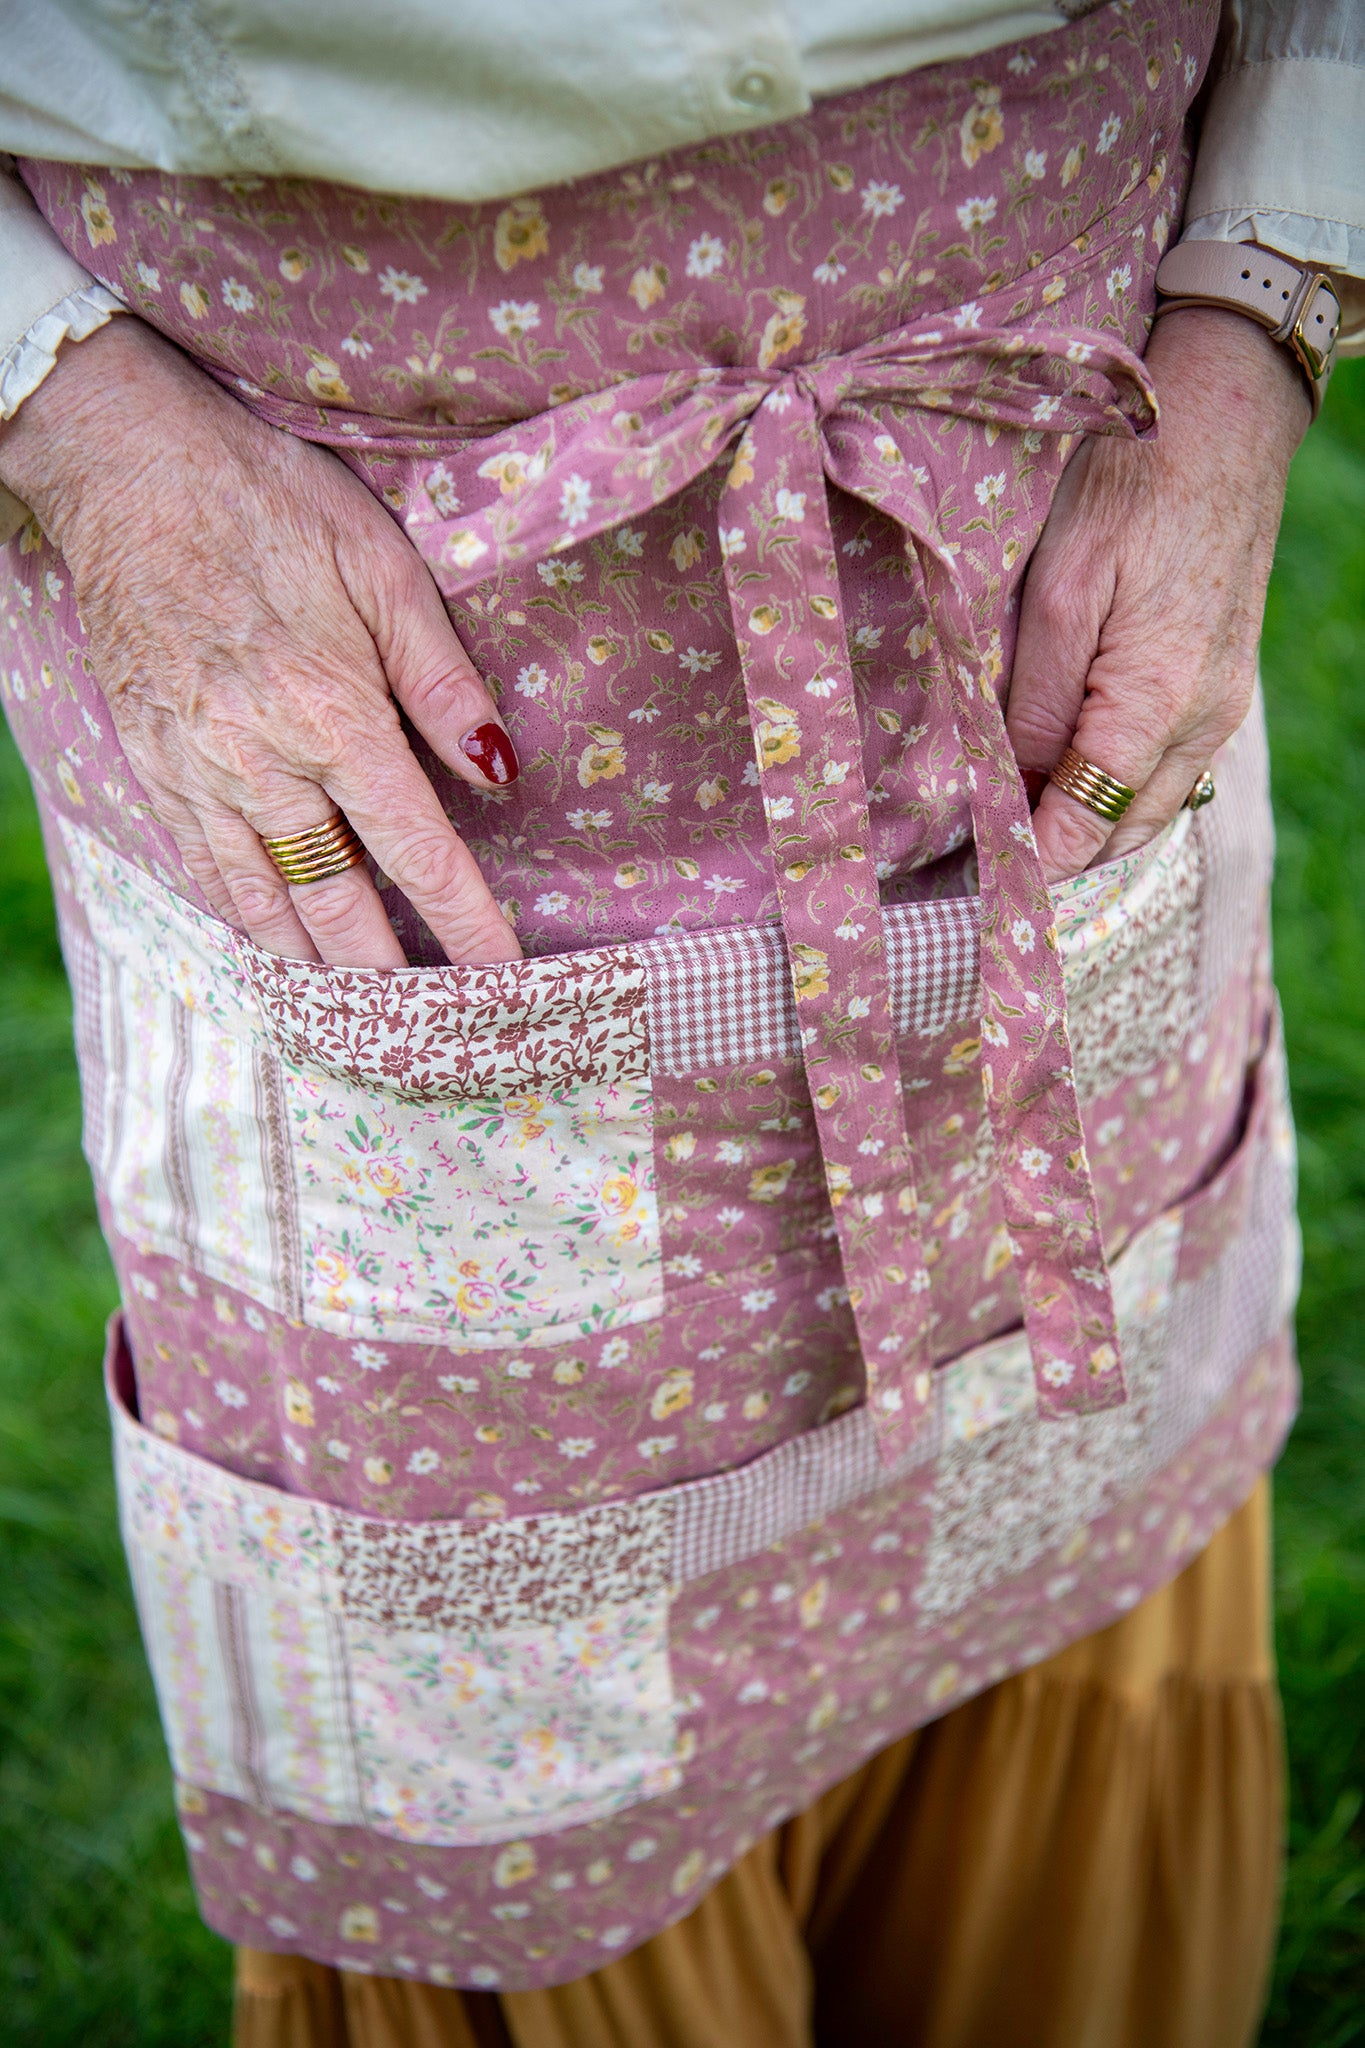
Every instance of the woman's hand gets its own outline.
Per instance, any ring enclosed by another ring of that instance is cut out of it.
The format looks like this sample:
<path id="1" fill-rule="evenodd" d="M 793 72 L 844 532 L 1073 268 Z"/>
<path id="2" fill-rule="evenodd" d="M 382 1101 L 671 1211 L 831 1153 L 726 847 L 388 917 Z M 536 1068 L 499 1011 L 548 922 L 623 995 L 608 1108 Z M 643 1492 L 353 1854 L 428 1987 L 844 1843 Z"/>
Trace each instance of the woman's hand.
<path id="1" fill-rule="evenodd" d="M 1311 415 L 1303 376 L 1287 351 L 1243 315 L 1192 308 L 1161 317 L 1145 358 L 1160 400 L 1160 431 L 1150 445 L 1100 436 L 1083 442 L 1063 478 L 1025 581 L 1006 723 L 1025 775 L 1053 769 L 1067 746 L 1139 793 L 1120 823 L 1113 826 L 1049 782 L 1033 817 L 1044 873 L 1053 882 L 1142 844 L 1173 817 L 1220 745 L 1241 725 L 1251 699 L 1264 601 L 1290 461 Z"/>
<path id="2" fill-rule="evenodd" d="M 288 889 L 260 843 L 345 815 L 384 873 L 409 897 L 453 962 L 517 959 L 518 943 L 405 740 L 399 706 L 443 761 L 477 789 L 513 779 L 517 760 L 490 697 L 459 644 L 425 564 L 364 487 L 329 453 L 264 425 L 140 321 L 122 317 L 63 356 L 0 438 L 0 477 L 31 507 L 69 565 L 97 676 L 133 772 L 210 904 L 269 951 L 343 965 L 401 966 L 404 957 L 366 869 Z"/>

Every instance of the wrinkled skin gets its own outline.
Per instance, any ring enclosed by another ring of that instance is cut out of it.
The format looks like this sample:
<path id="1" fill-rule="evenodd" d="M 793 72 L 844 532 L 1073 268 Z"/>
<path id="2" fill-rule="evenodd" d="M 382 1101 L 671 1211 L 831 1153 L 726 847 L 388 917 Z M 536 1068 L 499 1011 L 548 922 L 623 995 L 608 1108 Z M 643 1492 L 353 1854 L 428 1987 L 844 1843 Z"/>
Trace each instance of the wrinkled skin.
<path id="1" fill-rule="evenodd" d="M 452 629 L 426 567 L 388 516 L 333 455 L 262 424 L 149 328 L 122 316 L 62 357 L 0 437 L 0 478 L 34 509 L 71 569 L 95 667 L 130 764 L 209 902 L 268 950 L 340 965 L 401 965 L 403 956 L 365 869 L 288 890 L 259 843 L 345 813 L 382 869 L 411 900 L 454 962 L 516 959 L 519 945 L 408 747 L 399 707 L 445 763 L 476 788 L 491 786 L 462 750 L 461 739 L 498 716 Z M 1147 358 L 1163 409 L 1160 438 L 1149 446 L 1102 437 L 1082 444 L 1066 472 L 1025 583 L 1007 724 L 1022 768 L 1042 777 L 1069 744 L 1140 794 L 1116 829 L 1049 784 L 1034 816 L 1045 871 L 1053 881 L 1140 844 L 1166 823 L 1249 707 L 1263 604 L 1290 460 L 1310 416 L 1303 380 L 1286 352 L 1241 316 L 1197 309 L 1158 322 Z"/>
<path id="2" fill-rule="evenodd" d="M 1140 846 L 1175 815 L 1195 782 L 1247 714 L 1255 682 L 1256 654 L 1289 463 L 1311 416 L 1306 384 L 1290 354 L 1247 318 L 1206 308 L 1169 313 L 1154 328 L 1146 359 L 1161 404 L 1160 431 L 1150 444 L 1100 437 L 1083 442 L 1064 475 L 1026 578 L 1007 718 L 1010 739 L 1025 773 L 1051 770 L 1067 745 L 1139 794 L 1116 827 L 1049 783 L 1035 811 L 1034 826 L 1045 873 L 1052 882 Z"/>
<path id="3" fill-rule="evenodd" d="M 33 509 L 68 561 L 94 664 L 130 765 L 209 902 L 266 949 L 340 965 L 403 965 L 403 955 L 366 869 L 288 890 L 259 843 L 345 814 L 383 871 L 410 899 L 453 961 L 517 959 L 519 944 L 411 751 L 400 725 L 399 706 L 441 759 L 474 787 L 491 786 L 461 751 L 460 739 L 499 717 L 456 637 L 427 568 L 387 513 L 333 454 L 263 424 L 143 323 L 121 316 L 63 356 L 0 439 L 0 475 Z"/>

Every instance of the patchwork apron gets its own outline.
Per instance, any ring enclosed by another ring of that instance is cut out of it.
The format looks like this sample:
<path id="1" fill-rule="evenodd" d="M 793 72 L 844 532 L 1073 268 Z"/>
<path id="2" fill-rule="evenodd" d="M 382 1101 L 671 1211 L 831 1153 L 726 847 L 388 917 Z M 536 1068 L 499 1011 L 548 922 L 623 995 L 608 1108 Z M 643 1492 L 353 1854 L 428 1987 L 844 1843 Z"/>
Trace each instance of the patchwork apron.
<path id="1" fill-rule="evenodd" d="M 892 1738 L 1120 1614 L 1195 1556 L 1276 1454 L 1292 1411 L 1293 1165 L 1265 937 L 1270 835 L 1259 713 L 1224 750 L 1216 805 L 1049 894 L 1002 717 L 1020 580 L 1075 437 L 1151 430 L 1153 398 L 1140 361 L 1154 267 L 1181 205 L 1187 108 L 1208 55 L 1217 9 L 1165 0 L 1142 18 L 1117 5 L 1028 45 L 866 88 L 788 124 L 496 207 L 380 197 L 312 183 L 22 167 L 39 205 L 84 261 L 270 424 L 333 448 L 391 510 L 427 563 L 519 746 L 522 778 L 490 799 L 423 759 L 523 940 L 521 963 L 451 968 L 390 888 L 409 969 L 344 970 L 271 958 L 210 913 L 133 783 L 91 674 L 64 567 L 32 524 L 6 551 L 5 705 L 39 791 L 76 1000 L 88 1152 L 125 1296 L 107 1366 L 125 1535 L 203 1910 L 232 1939 L 441 1983 L 516 1988 L 570 1979 L 682 1914 L 759 1836 Z"/>

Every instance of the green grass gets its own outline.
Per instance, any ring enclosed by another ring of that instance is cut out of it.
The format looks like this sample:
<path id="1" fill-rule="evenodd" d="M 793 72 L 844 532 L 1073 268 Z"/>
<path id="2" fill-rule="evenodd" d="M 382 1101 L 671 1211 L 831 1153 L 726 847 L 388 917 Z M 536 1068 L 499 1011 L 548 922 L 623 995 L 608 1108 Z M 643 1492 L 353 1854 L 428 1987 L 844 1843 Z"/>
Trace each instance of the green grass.
<path id="1" fill-rule="evenodd" d="M 192 2048 L 225 2040 L 229 1951 L 199 1923 L 176 1831 L 151 1687 L 142 1662 L 117 1529 L 99 1367 L 102 1324 L 115 1298 L 112 1271 L 96 1224 L 88 1176 L 78 1149 L 78 1094 L 71 1048 L 69 1002 L 52 924 L 51 902 L 28 787 L 7 735 L 0 732 L 0 1148 L 7 1192 L 0 1204 L 0 2041 L 8 2048 Z"/>
<path id="2" fill-rule="evenodd" d="M 0 2041 L 8 2048 L 203 2048 L 226 2040 L 229 1953 L 198 1921 L 174 1827 L 165 1764 L 118 1544 L 98 1368 L 102 1323 L 115 1294 L 77 1144 L 78 1108 L 66 995 L 28 788 L 7 739 L 0 739 L 0 1143 L 7 1190 L 0 1211 Z M 1353 363 L 1338 373 L 1326 416 L 1296 463 L 1267 626 L 1265 656 L 1280 837 L 1276 938 L 1300 1131 L 1307 1272 L 1300 1326 L 1307 1399 L 1277 1484 L 1279 1641 L 1290 1739 L 1293 1805 L 1284 1933 L 1264 2048 L 1340 2048 L 1365 2036 L 1365 1092 L 1365 374 Z"/>
<path id="3" fill-rule="evenodd" d="M 1326 415 L 1296 462 L 1269 608 L 1264 650 L 1279 847 L 1275 902 L 1277 970 L 1285 1007 L 1295 1109 L 1299 1127 L 1306 1262 L 1299 1331 L 1305 1382 L 1304 1410 L 1277 1479 L 1278 1633 L 1291 1759 L 1291 1852 L 1277 1981 L 1263 2042 L 1300 2048 L 1335 2048 L 1365 2039 L 1365 1419 L 1365 692 L 1365 363 L 1350 363 L 1333 386 Z"/>

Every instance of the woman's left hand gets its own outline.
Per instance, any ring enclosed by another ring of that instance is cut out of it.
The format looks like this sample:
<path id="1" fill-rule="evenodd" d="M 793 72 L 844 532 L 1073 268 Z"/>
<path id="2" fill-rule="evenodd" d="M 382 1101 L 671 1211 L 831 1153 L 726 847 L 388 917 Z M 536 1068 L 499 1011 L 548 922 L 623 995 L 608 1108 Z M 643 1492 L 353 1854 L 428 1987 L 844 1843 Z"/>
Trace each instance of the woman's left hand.
<path id="1" fill-rule="evenodd" d="M 1165 314 L 1154 328 L 1146 359 L 1160 402 L 1160 433 L 1150 444 L 1097 436 L 1081 444 L 1062 480 L 1027 575 L 1007 715 L 1010 738 L 1025 775 L 1052 771 L 1067 746 L 1138 793 L 1121 822 L 1114 826 L 1048 782 L 1033 817 L 1045 877 L 1052 883 L 1141 845 L 1173 818 L 1217 750 L 1242 723 L 1251 701 L 1264 602 L 1291 458 L 1310 420 L 1310 405 L 1302 374 L 1287 350 L 1241 314 L 1198 308 Z"/>

